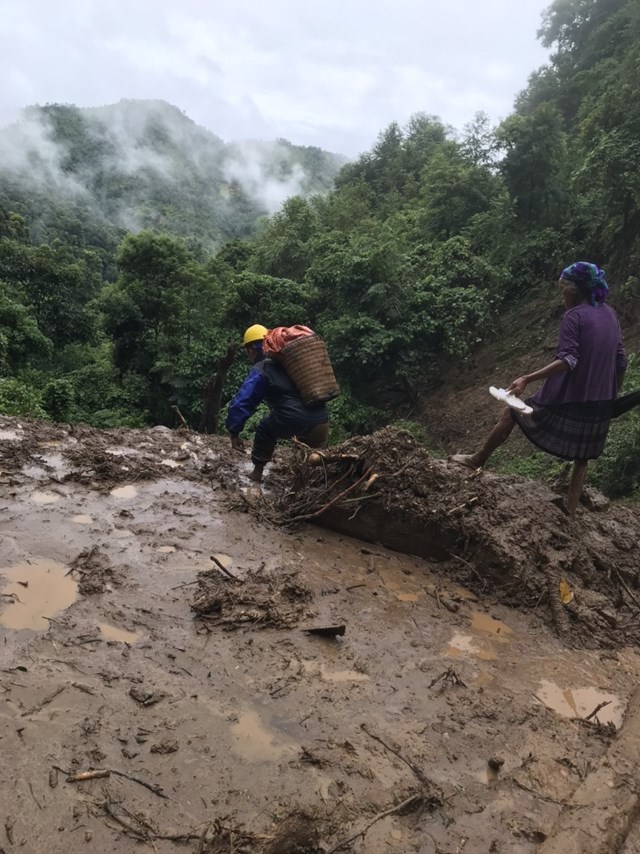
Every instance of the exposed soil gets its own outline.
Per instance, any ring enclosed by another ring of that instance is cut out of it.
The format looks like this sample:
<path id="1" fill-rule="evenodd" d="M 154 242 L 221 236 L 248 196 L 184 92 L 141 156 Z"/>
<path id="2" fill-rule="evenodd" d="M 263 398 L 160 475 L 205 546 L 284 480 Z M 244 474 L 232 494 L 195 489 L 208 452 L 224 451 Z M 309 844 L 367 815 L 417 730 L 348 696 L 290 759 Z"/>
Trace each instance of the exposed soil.
<path id="1" fill-rule="evenodd" d="M 614 566 L 633 595 L 638 519 L 630 510 L 584 511 L 574 533 L 547 496 L 517 479 L 473 478 L 442 463 L 424 460 L 403 433 L 349 443 L 358 464 L 380 474 L 364 494 L 376 497 L 336 508 L 332 525 L 358 520 L 369 506 L 378 508 L 360 534 L 376 545 L 298 522 L 296 531 L 270 522 L 274 502 L 300 511 L 300 480 L 296 502 L 287 504 L 285 471 L 296 470 L 292 457 L 267 475 L 264 496 L 245 478 L 250 465 L 225 440 L 157 429 L 151 431 L 70 429 L 0 418 L 0 850 L 305 854 L 307 852 L 533 853 L 612 744 L 640 670 L 640 654 L 625 643 L 621 625 L 629 619 L 627 644 L 635 644 L 631 595 L 618 583 Z M 532 602 L 537 580 L 548 576 L 535 563 L 563 570 L 578 606 L 594 613 L 592 641 L 581 616 L 562 603 L 571 630 L 558 634 L 548 631 L 549 601 Z M 423 557 L 390 551 L 378 543 L 398 527 L 406 552 L 426 542 Z M 305 630 L 324 627 L 345 627 L 344 636 L 324 637 Z M 605 584 L 593 559 L 596 552 L 612 570 Z M 600 609 L 620 622 L 597 621 Z M 574 554 L 584 555 L 585 567 L 573 567 Z"/>

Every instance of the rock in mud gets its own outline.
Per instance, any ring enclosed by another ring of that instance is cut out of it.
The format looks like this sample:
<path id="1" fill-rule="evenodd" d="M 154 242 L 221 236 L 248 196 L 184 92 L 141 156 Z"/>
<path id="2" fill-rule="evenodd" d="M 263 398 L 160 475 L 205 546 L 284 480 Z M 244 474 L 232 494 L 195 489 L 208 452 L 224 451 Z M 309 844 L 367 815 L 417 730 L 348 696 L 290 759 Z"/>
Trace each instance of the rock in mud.
<path id="1" fill-rule="evenodd" d="M 150 748 L 150 752 L 161 755 L 165 755 L 177 752 L 179 748 L 179 743 L 175 740 L 165 739 L 160 742 L 155 744 Z"/>
<path id="2" fill-rule="evenodd" d="M 152 690 L 150 691 L 147 689 L 133 686 L 129 692 L 129 696 L 141 705 L 145 707 L 154 705 L 160 702 L 168 696 L 166 692 Z"/>

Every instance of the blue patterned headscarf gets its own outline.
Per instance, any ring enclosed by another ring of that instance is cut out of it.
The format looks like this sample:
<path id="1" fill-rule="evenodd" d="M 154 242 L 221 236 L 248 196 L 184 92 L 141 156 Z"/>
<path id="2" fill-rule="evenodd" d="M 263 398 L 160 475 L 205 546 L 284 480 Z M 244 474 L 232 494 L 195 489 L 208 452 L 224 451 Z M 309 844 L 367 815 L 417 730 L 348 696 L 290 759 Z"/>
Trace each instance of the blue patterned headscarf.
<path id="1" fill-rule="evenodd" d="M 603 304 L 608 297 L 609 293 L 609 288 L 605 278 L 605 271 L 592 263 L 579 261 L 572 264 L 563 270 L 560 277 L 563 280 L 571 282 L 577 285 L 581 291 L 587 295 L 590 303 L 593 307 L 598 307 Z"/>

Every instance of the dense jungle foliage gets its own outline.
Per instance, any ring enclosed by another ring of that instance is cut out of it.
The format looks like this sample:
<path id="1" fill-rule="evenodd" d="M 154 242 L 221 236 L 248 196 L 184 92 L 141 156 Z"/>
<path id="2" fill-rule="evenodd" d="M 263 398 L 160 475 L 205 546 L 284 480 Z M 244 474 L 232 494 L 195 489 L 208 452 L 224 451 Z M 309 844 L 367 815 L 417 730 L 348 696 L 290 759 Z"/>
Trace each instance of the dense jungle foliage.
<path id="1" fill-rule="evenodd" d="M 57 105 L 29 109 L 24 122 L 1 133 L 4 166 L 0 171 L 0 412 L 84 421 L 97 426 L 172 423 L 174 403 L 194 426 L 200 421 L 203 384 L 232 340 L 251 322 L 268 325 L 310 324 L 326 338 L 344 394 L 332 404 L 334 438 L 411 416 L 419 397 L 453 361 L 461 360 L 491 335 L 500 308 L 554 282 L 564 264 L 581 257 L 605 267 L 621 301 L 637 299 L 640 252 L 640 6 L 636 0 L 555 0 L 545 15 L 539 36 L 552 51 L 550 63 L 532 75 L 512 114 L 496 128 L 480 113 L 459 133 L 435 117 L 418 113 L 403 127 L 394 123 L 381 132 L 372 150 L 344 166 L 334 155 L 285 143 L 229 147 L 166 104 L 128 102 L 92 111 Z M 631 495 L 640 479 L 640 417 L 631 414 L 617 432 L 600 469 L 600 483 Z M 239 358 L 227 379 L 227 400 L 247 368 Z M 285 189 L 290 196 L 276 214 L 266 217 Z"/>

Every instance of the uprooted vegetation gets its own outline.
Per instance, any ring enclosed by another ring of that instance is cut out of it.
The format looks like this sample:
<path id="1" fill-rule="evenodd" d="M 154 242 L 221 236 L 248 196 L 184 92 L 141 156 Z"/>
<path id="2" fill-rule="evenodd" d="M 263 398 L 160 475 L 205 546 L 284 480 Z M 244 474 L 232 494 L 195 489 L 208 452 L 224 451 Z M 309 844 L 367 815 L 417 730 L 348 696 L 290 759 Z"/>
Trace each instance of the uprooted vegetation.
<path id="1" fill-rule="evenodd" d="M 229 630 L 240 628 L 292 628 L 307 614 L 308 604 L 312 598 L 311 591 L 297 579 L 298 573 L 287 573 L 283 571 L 268 574 L 263 570 L 248 574 L 242 579 L 231 576 L 219 567 L 198 573 L 198 584 L 191 607 L 206 628 L 222 627 Z"/>
<path id="2" fill-rule="evenodd" d="M 79 553 L 70 564 L 72 573 L 79 577 L 78 586 L 79 592 L 84 595 L 103 593 L 111 585 L 121 583 L 121 577 L 117 570 L 112 566 L 107 555 L 96 546 L 92 546 Z"/>
<path id="3" fill-rule="evenodd" d="M 310 452 L 289 457 L 274 470 L 269 483 L 275 494 L 272 504 L 251 505 L 255 512 L 289 525 L 311 519 L 362 539 L 442 562 L 442 569 L 484 595 L 497 597 L 502 603 L 540 613 L 567 642 L 579 645 L 613 646 L 640 641 L 637 616 L 640 609 L 640 556 L 637 546 L 640 536 L 640 519 L 631 509 L 619 505 L 607 512 L 583 510 L 574 523 L 565 516 L 559 496 L 545 486 L 514 476 L 499 476 L 481 471 L 474 472 L 450 462 L 435 459 L 407 432 L 388 427 L 369 437 L 356 437 L 324 453 Z"/>

